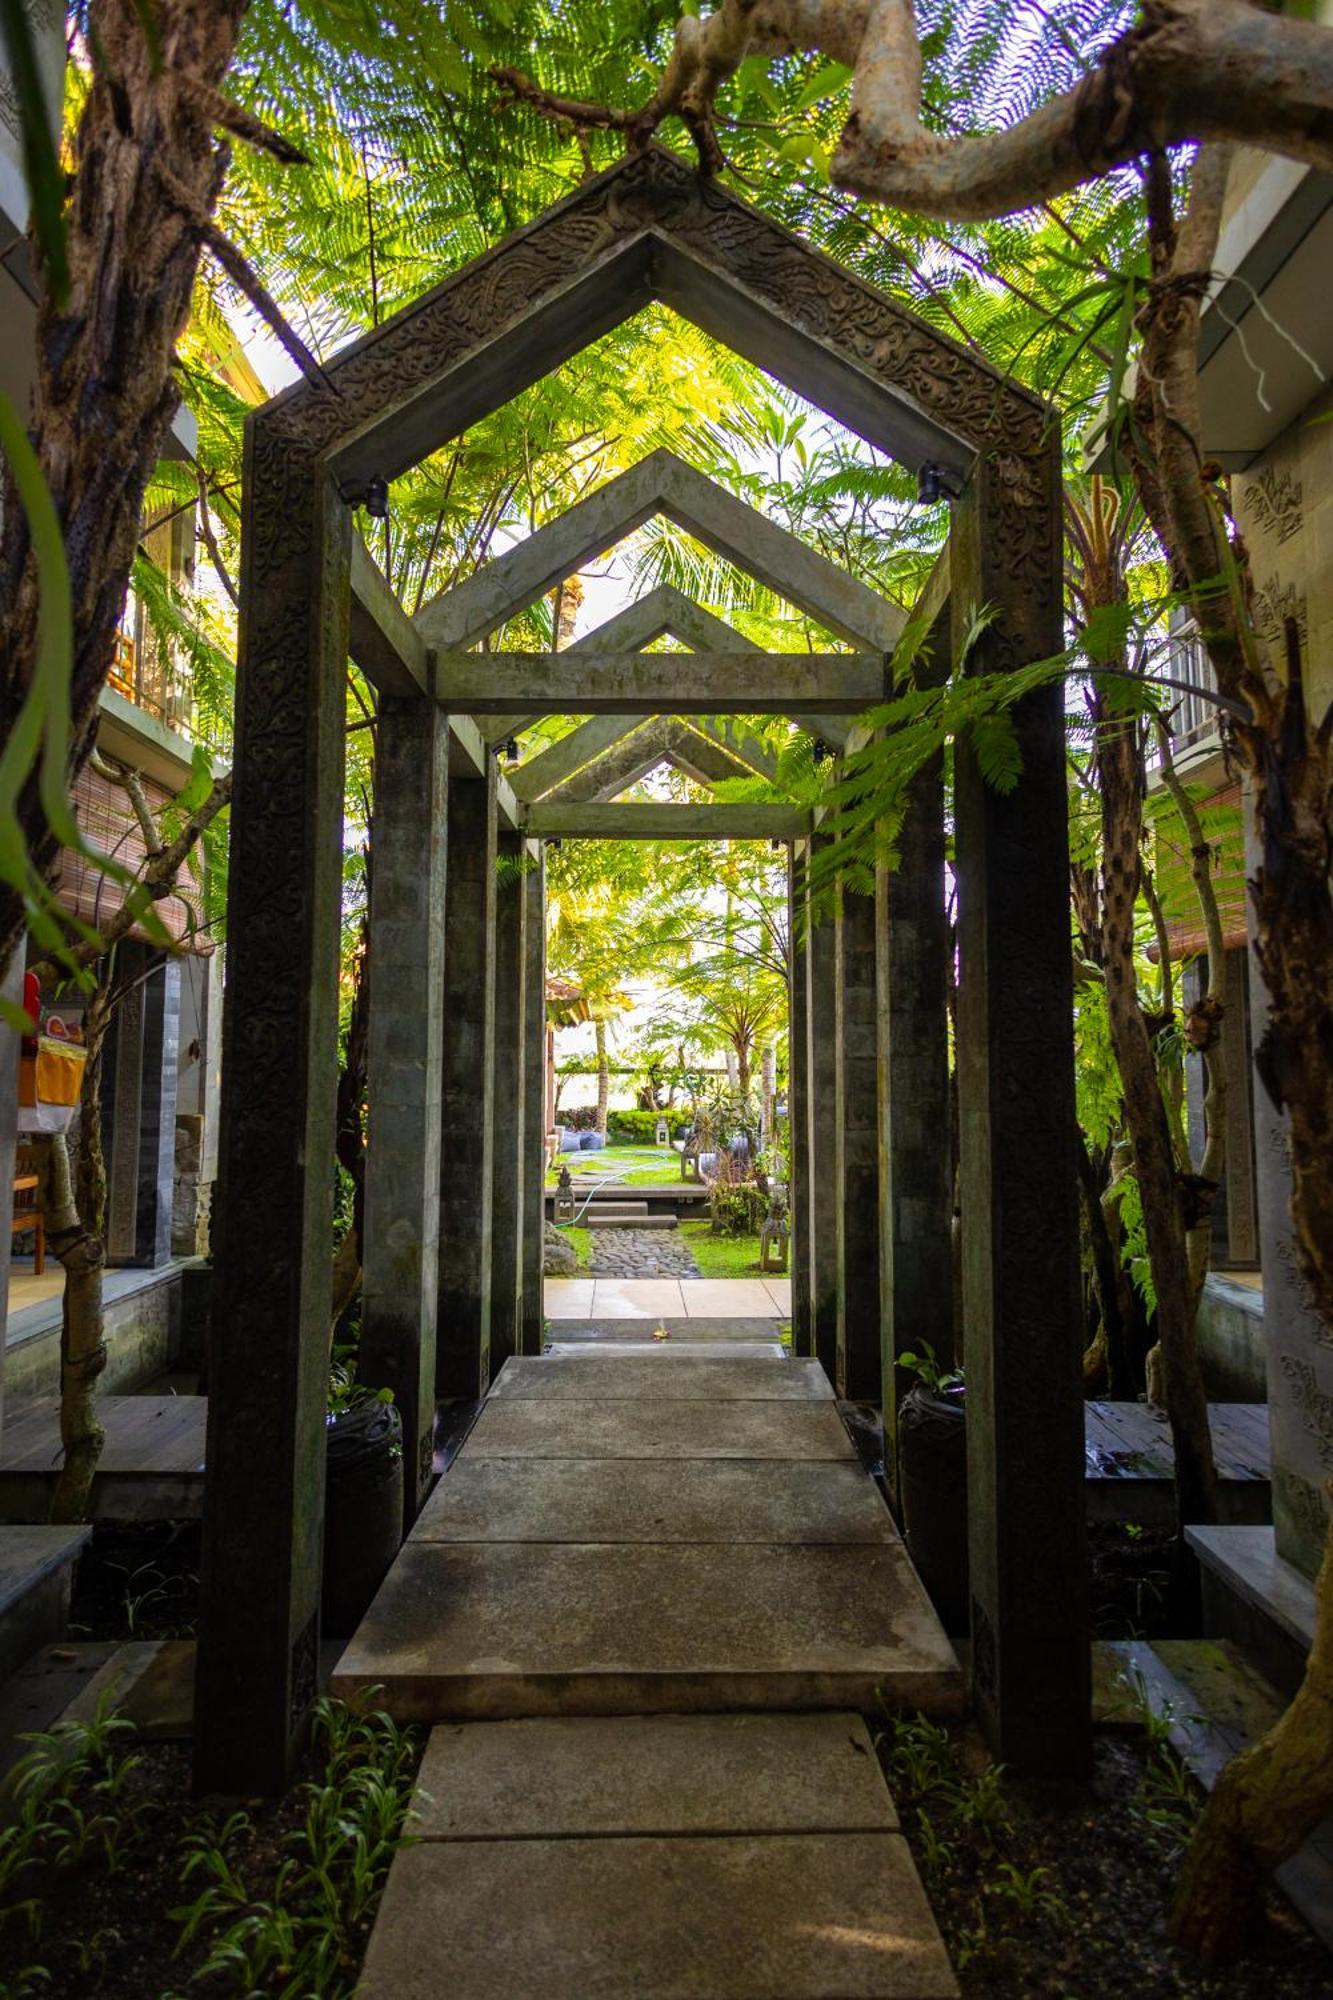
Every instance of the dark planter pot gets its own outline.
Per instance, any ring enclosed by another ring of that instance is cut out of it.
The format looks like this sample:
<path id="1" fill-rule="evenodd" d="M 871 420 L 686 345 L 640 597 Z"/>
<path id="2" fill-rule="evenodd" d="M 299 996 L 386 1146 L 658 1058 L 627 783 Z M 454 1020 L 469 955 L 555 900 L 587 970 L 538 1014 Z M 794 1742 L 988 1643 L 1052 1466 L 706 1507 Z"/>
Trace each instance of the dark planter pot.
<path id="1" fill-rule="evenodd" d="M 324 1543 L 320 1626 L 325 1636 L 340 1639 L 352 1636 L 395 1557 L 401 1541 L 403 1518 L 402 1426 L 399 1410 L 392 1404 L 366 1402 L 338 1415 L 327 1427 Z"/>
<path id="2" fill-rule="evenodd" d="M 966 1421 L 962 1394 L 938 1395 L 918 1383 L 900 1405 L 898 1446 L 905 1535 L 909 1554 L 945 1628 L 954 1637 L 969 1630 Z"/>

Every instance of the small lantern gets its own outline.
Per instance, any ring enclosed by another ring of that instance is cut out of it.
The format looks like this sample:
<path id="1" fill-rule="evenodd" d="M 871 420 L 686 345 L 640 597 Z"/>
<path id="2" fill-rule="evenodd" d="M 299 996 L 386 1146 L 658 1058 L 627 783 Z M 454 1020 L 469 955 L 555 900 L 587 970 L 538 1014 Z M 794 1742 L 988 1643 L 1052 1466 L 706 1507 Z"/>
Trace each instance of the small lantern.
<path id="1" fill-rule="evenodd" d="M 554 1204 L 554 1220 L 557 1225 L 572 1225 L 575 1220 L 575 1198 L 571 1174 L 568 1166 L 563 1166 L 560 1172 Z"/>
<path id="2" fill-rule="evenodd" d="M 788 1213 L 784 1194 L 775 1190 L 769 1210 L 761 1229 L 760 1242 L 760 1270 L 784 1273 L 788 1270 L 789 1228 Z"/>
<path id="3" fill-rule="evenodd" d="M 670 1135 L 668 1122 L 665 1116 L 658 1116 L 655 1131 L 655 1144 L 659 1147 L 667 1147 L 670 1142 Z"/>

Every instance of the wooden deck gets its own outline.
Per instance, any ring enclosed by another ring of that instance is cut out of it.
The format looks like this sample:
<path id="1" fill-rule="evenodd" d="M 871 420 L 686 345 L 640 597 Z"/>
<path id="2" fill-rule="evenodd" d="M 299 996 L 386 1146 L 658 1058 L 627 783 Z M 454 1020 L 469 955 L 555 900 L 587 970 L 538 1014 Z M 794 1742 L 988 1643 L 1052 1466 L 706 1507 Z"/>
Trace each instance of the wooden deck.
<path id="1" fill-rule="evenodd" d="M 1146 1404 L 1098 1401 L 1087 1404 L 1085 1431 L 1089 1521 L 1166 1525 L 1173 1519 L 1173 1449 L 1166 1416 Z M 1219 1485 L 1219 1519 L 1225 1524 L 1264 1524 L 1271 1519 L 1269 1428 L 1267 1405 L 1222 1403 L 1208 1406 Z"/>
<path id="2" fill-rule="evenodd" d="M 200 1396 L 102 1396 L 97 1407 L 107 1438 L 93 1485 L 91 1513 L 94 1519 L 187 1519 L 202 1514 L 207 1397 Z M 37 1398 L 8 1405 L 0 1442 L 0 1522 L 44 1520 L 62 1460 L 58 1398 Z"/>

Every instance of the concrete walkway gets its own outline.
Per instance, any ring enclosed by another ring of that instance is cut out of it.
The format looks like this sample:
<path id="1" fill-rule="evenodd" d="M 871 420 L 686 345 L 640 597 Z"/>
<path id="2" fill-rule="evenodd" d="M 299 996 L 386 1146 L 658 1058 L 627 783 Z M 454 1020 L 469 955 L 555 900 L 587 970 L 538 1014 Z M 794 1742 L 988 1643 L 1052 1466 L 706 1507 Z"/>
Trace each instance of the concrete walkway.
<path id="1" fill-rule="evenodd" d="M 676 1339 L 632 1352 L 583 1349 L 507 1362 L 465 1446 L 441 1481 L 333 1678 L 336 1694 L 379 1687 L 378 1701 L 399 1718 L 435 1723 L 419 1786 L 417 1841 L 395 1859 L 360 1991 L 371 2000 L 450 1993 L 452 2000 L 503 2000 L 540 1991 L 546 2000 L 874 2000 L 931 2000 L 957 1991 L 862 1719 L 877 1703 L 951 1713 L 963 1704 L 960 1671 L 873 1483 L 862 1470 L 819 1365 L 762 1353 L 735 1355 Z"/>
<path id="2" fill-rule="evenodd" d="M 789 1278 L 693 1279 L 657 1278 L 637 1279 L 584 1277 L 544 1281 L 544 1307 L 547 1320 L 609 1320 L 641 1317 L 746 1318 L 789 1317 L 792 1308 Z"/>

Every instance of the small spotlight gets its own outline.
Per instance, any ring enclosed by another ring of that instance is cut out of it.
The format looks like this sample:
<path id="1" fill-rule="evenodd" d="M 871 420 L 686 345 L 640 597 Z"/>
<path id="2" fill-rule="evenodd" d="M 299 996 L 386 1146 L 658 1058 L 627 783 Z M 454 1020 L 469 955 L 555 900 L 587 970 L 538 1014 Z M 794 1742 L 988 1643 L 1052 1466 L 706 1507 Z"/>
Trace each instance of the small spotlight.
<path id="1" fill-rule="evenodd" d="M 389 492 L 387 480 L 381 476 L 376 476 L 367 481 L 363 504 L 368 515 L 375 520 L 387 520 L 389 515 Z"/>
<path id="2" fill-rule="evenodd" d="M 933 504 L 943 499 L 952 500 L 957 498 L 962 490 L 963 481 L 955 471 L 936 462 L 924 462 L 918 471 L 918 499 L 920 504 Z"/>
<path id="3" fill-rule="evenodd" d="M 822 739 L 816 738 L 813 743 L 812 750 L 813 759 L 817 763 L 822 763 L 830 759 L 833 753 L 829 745 Z"/>
<path id="4" fill-rule="evenodd" d="M 503 752 L 504 760 L 508 763 L 516 763 L 519 758 L 519 747 L 516 737 L 510 737 L 503 746 Z"/>
<path id="5" fill-rule="evenodd" d="M 546 845 L 549 850 L 556 851 L 560 849 L 562 845 L 562 838 L 559 836 L 547 837 Z"/>

